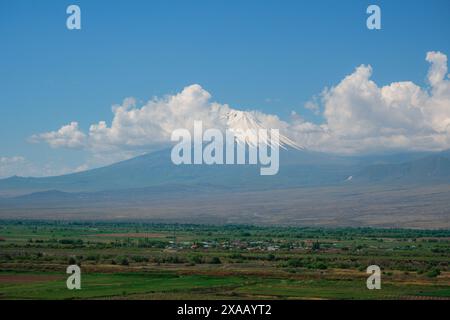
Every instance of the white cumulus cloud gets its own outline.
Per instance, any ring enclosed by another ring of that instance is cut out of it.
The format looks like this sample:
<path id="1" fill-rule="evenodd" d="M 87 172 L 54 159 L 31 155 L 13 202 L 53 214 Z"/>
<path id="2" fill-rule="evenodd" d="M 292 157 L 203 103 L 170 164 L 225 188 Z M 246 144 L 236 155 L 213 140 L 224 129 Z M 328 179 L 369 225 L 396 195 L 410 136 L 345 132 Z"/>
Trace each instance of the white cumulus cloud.
<path id="1" fill-rule="evenodd" d="M 381 87 L 371 79 L 373 71 L 371 65 L 362 65 L 358 67 L 335 86 L 327 89 L 307 103 L 305 107 L 323 118 L 321 123 L 307 122 L 295 111 L 289 121 L 280 120 L 278 116 L 257 111 L 252 111 L 253 115 L 267 128 L 278 128 L 284 134 L 292 138 L 299 144 L 313 150 L 341 153 L 355 153 L 391 150 L 441 150 L 450 148 L 450 82 L 448 78 L 447 56 L 439 52 L 430 52 L 425 56 L 430 65 L 426 86 L 422 87 L 410 81 L 396 82 Z M 221 104 L 211 101 L 211 95 L 199 85 L 195 84 L 185 88 L 177 94 L 152 99 L 140 107 L 134 98 L 126 98 L 121 105 L 112 106 L 113 119 L 110 125 L 105 120 L 92 124 L 86 134 L 80 130 L 77 122 L 73 122 L 57 130 L 31 136 L 32 141 L 44 141 L 52 147 L 81 148 L 89 150 L 97 163 L 112 162 L 151 150 L 156 147 L 169 144 L 172 131 L 179 128 L 193 129 L 194 120 L 202 120 L 204 127 L 224 129 L 226 123 L 225 116 L 232 108 L 225 104 Z"/>
<path id="2" fill-rule="evenodd" d="M 362 65 L 357 67 L 353 73 L 347 76 L 335 86 L 326 90 L 321 94 L 324 122 L 319 125 L 305 122 L 300 119 L 295 119 L 292 124 L 292 131 L 296 133 L 298 139 L 308 140 L 305 145 L 319 150 L 348 153 L 388 150 L 440 150 L 450 148 L 450 82 L 447 78 L 447 57 L 442 52 L 429 52 L 425 59 L 431 64 L 428 75 L 428 86 L 424 88 L 417 85 L 410 81 L 396 82 L 381 87 L 371 79 L 373 71 L 370 65 Z"/>
<path id="3" fill-rule="evenodd" d="M 109 127 L 104 120 L 91 125 L 88 134 L 90 147 L 95 149 L 126 148 L 130 149 L 150 147 L 155 145 L 168 143 L 173 130 L 180 128 L 192 129 L 195 120 L 202 120 L 204 127 L 219 127 L 223 126 L 222 116 L 229 110 L 229 106 L 210 102 L 211 95 L 199 85 L 195 84 L 184 88 L 180 93 L 164 97 L 160 99 L 156 98 L 148 102 L 140 108 L 136 106 L 136 101 L 132 98 L 125 99 L 122 105 L 113 106 L 114 119 Z"/>
<path id="4" fill-rule="evenodd" d="M 81 131 L 79 130 L 77 122 L 71 122 L 70 124 L 62 126 L 59 130 L 34 135 L 30 137 L 30 142 L 38 142 L 42 141 L 46 142 L 53 148 L 67 147 L 68 148 L 81 148 L 85 146 L 86 135 Z"/>

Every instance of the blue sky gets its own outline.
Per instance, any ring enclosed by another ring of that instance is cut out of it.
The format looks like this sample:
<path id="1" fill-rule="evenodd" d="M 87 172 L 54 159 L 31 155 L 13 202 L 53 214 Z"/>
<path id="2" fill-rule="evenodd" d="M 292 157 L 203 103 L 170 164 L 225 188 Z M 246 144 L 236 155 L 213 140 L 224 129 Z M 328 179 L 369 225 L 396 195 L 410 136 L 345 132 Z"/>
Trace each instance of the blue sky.
<path id="1" fill-rule="evenodd" d="M 212 100 L 240 109 L 250 109 L 278 115 L 282 119 L 287 119 L 293 110 L 312 123 L 322 123 L 322 117 L 304 108 L 304 104 L 327 87 L 334 86 L 361 64 L 370 64 L 373 69 L 372 79 L 380 85 L 407 80 L 425 87 L 429 65 L 425 60 L 426 53 L 434 50 L 450 55 L 450 1 L 415 1 L 208 1 L 204 0 L 182 1 L 52 1 L 1 0 L 0 5 L 0 88 L 0 157 L 22 156 L 38 166 L 49 165 L 72 167 L 82 165 L 88 156 L 87 150 L 54 149 L 45 144 L 33 144 L 28 141 L 33 134 L 57 130 L 63 125 L 77 120 L 81 130 L 87 131 L 90 125 L 101 120 L 110 123 L 113 117 L 111 106 L 130 96 L 145 102 L 153 97 L 180 92 L 186 85 L 199 84 L 212 95 Z M 369 4 L 378 4 L 382 11 L 382 30 L 372 32 L 366 28 L 366 9 Z M 66 30 L 66 9 L 69 4 L 78 4 L 82 11 L 82 31 Z"/>

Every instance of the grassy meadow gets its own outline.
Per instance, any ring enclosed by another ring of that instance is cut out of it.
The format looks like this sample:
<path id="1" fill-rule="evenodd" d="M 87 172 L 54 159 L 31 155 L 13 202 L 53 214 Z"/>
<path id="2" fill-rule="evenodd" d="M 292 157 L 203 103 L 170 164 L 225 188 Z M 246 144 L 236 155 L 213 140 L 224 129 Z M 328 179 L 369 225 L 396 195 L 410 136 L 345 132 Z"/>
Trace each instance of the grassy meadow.
<path id="1" fill-rule="evenodd" d="M 4 221 L 0 221 L 0 299 L 450 299 L 450 230 L 373 229 L 369 228 L 264 227 L 233 225 L 218 226 L 170 224 L 156 224 L 141 222 L 82 222 Z M 382 290 L 368 290 L 366 286 L 366 267 L 375 264 L 382 268 Z M 68 290 L 66 286 L 66 267 L 74 263 L 81 267 L 81 290 Z"/>

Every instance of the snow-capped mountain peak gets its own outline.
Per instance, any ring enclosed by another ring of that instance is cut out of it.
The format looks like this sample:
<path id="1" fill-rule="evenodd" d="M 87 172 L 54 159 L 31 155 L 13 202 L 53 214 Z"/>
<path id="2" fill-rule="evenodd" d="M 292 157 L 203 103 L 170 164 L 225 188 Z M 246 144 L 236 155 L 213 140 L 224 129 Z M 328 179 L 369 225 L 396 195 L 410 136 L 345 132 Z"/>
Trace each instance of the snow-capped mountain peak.
<path id="1" fill-rule="evenodd" d="M 227 129 L 233 133 L 238 143 L 248 144 L 249 146 L 256 147 L 260 143 L 266 144 L 268 146 L 277 146 L 286 149 L 288 146 L 296 149 L 303 149 L 303 147 L 299 145 L 286 136 L 280 133 L 278 135 L 278 141 L 269 135 L 267 136 L 262 136 L 259 134 L 259 130 L 265 130 L 270 131 L 270 129 L 279 129 L 277 128 L 270 128 L 264 127 L 261 123 L 252 113 L 244 111 L 232 110 L 226 114 L 227 125 Z"/>

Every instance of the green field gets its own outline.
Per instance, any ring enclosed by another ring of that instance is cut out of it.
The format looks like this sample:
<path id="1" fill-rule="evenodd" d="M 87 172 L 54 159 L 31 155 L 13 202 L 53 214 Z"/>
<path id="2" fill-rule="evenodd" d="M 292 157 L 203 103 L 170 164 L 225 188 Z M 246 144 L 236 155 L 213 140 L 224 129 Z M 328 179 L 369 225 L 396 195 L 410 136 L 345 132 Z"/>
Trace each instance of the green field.
<path id="1" fill-rule="evenodd" d="M 220 226 L 143 223 L 17 221 L 0 221 L 0 299 L 443 299 L 450 298 L 450 230 L 428 230 L 345 228 L 334 229 L 299 227 L 263 227 L 230 225 Z M 382 290 L 367 290 L 366 285 L 366 267 L 373 264 L 379 265 L 382 270 Z M 65 269 L 71 264 L 81 265 L 81 290 L 67 290 Z"/>

